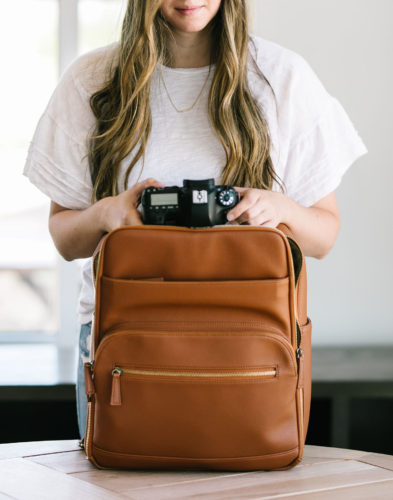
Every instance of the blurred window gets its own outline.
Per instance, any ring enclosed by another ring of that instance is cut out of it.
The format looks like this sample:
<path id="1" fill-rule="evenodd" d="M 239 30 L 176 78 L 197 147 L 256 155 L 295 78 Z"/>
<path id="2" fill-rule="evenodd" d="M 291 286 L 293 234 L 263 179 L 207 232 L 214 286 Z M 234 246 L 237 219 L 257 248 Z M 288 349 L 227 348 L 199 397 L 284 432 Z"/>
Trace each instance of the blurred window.
<path id="1" fill-rule="evenodd" d="M 65 281 L 64 266 L 78 265 L 67 263 L 59 257 L 48 232 L 49 199 L 30 183 L 22 174 L 29 144 L 38 121 L 46 106 L 62 71 L 77 55 L 114 41 L 119 37 L 123 0 L 42 0 L 0 0 L 0 38 L 2 70 L 0 101 L 1 116 L 0 127 L 0 167 L 1 171 L 0 196 L 0 340 L 24 339 L 22 341 L 54 340 L 59 332 L 64 311 L 75 310 L 75 294 L 64 293 Z"/>
<path id="2" fill-rule="evenodd" d="M 105 45 L 119 39 L 122 19 L 127 2 L 127 0 L 79 0 L 78 8 L 79 28 L 79 53 L 84 53 L 97 47 Z"/>

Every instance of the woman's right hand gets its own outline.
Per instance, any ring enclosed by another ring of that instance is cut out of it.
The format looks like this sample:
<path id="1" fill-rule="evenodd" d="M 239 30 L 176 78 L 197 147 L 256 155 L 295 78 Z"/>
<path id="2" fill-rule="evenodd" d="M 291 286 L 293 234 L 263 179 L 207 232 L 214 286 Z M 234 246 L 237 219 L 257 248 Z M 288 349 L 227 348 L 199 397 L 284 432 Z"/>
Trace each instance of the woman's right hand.
<path id="1" fill-rule="evenodd" d="M 130 188 L 116 196 L 108 197 L 101 200 L 103 202 L 102 219 L 102 227 L 105 232 L 109 232 L 121 226 L 128 225 L 143 225 L 140 214 L 137 209 L 140 202 L 140 198 L 143 190 L 149 187 L 156 187 L 161 188 L 165 185 L 153 178 L 149 178 L 135 184 Z"/>

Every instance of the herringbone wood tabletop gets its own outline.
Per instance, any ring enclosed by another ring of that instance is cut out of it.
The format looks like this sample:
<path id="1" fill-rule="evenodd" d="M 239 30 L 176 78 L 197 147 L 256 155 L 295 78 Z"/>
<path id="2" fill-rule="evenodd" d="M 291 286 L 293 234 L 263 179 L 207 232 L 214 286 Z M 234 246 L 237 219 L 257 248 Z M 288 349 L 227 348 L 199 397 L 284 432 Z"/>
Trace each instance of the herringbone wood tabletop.
<path id="1" fill-rule="evenodd" d="M 263 471 L 250 472 L 158 471 L 121 471 L 97 470 L 86 458 L 83 451 L 79 449 L 77 440 L 0 444 L 0 498 L 52 500 L 70 499 L 74 500 L 129 499 L 138 500 L 185 499 L 194 498 L 207 500 L 250 499 L 310 499 L 314 500 L 335 499 L 393 499 L 393 456 L 368 453 L 359 451 L 311 446 L 306 446 L 303 462 L 292 470 L 267 472 Z"/>

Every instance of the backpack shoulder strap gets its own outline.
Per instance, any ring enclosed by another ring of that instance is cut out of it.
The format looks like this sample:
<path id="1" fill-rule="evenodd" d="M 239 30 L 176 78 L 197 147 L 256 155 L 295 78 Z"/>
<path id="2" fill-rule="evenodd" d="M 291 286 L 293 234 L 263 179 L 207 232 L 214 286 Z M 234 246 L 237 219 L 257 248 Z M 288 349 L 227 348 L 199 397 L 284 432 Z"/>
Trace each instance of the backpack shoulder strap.
<path id="1" fill-rule="evenodd" d="M 297 286 L 297 315 L 300 326 L 304 326 L 307 322 L 307 285 L 306 264 L 304 255 L 300 247 L 294 238 L 292 232 L 288 226 L 284 224 L 279 224 L 277 228 L 285 234 L 288 240 L 292 252 L 295 274 L 295 282 Z"/>

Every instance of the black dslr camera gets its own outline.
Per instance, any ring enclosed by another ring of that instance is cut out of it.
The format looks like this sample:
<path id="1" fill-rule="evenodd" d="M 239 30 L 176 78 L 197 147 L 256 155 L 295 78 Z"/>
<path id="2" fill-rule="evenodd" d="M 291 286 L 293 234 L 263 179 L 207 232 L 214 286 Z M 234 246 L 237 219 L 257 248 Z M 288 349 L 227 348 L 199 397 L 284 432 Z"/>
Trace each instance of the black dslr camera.
<path id="1" fill-rule="evenodd" d="M 227 223 L 226 213 L 239 202 L 240 196 L 232 186 L 215 186 L 214 178 L 206 180 L 183 180 L 183 187 L 176 186 L 161 188 L 150 187 L 144 190 L 141 197 L 142 219 L 145 224 L 154 225 L 169 225 L 193 227 L 201 227 L 219 225 Z"/>

